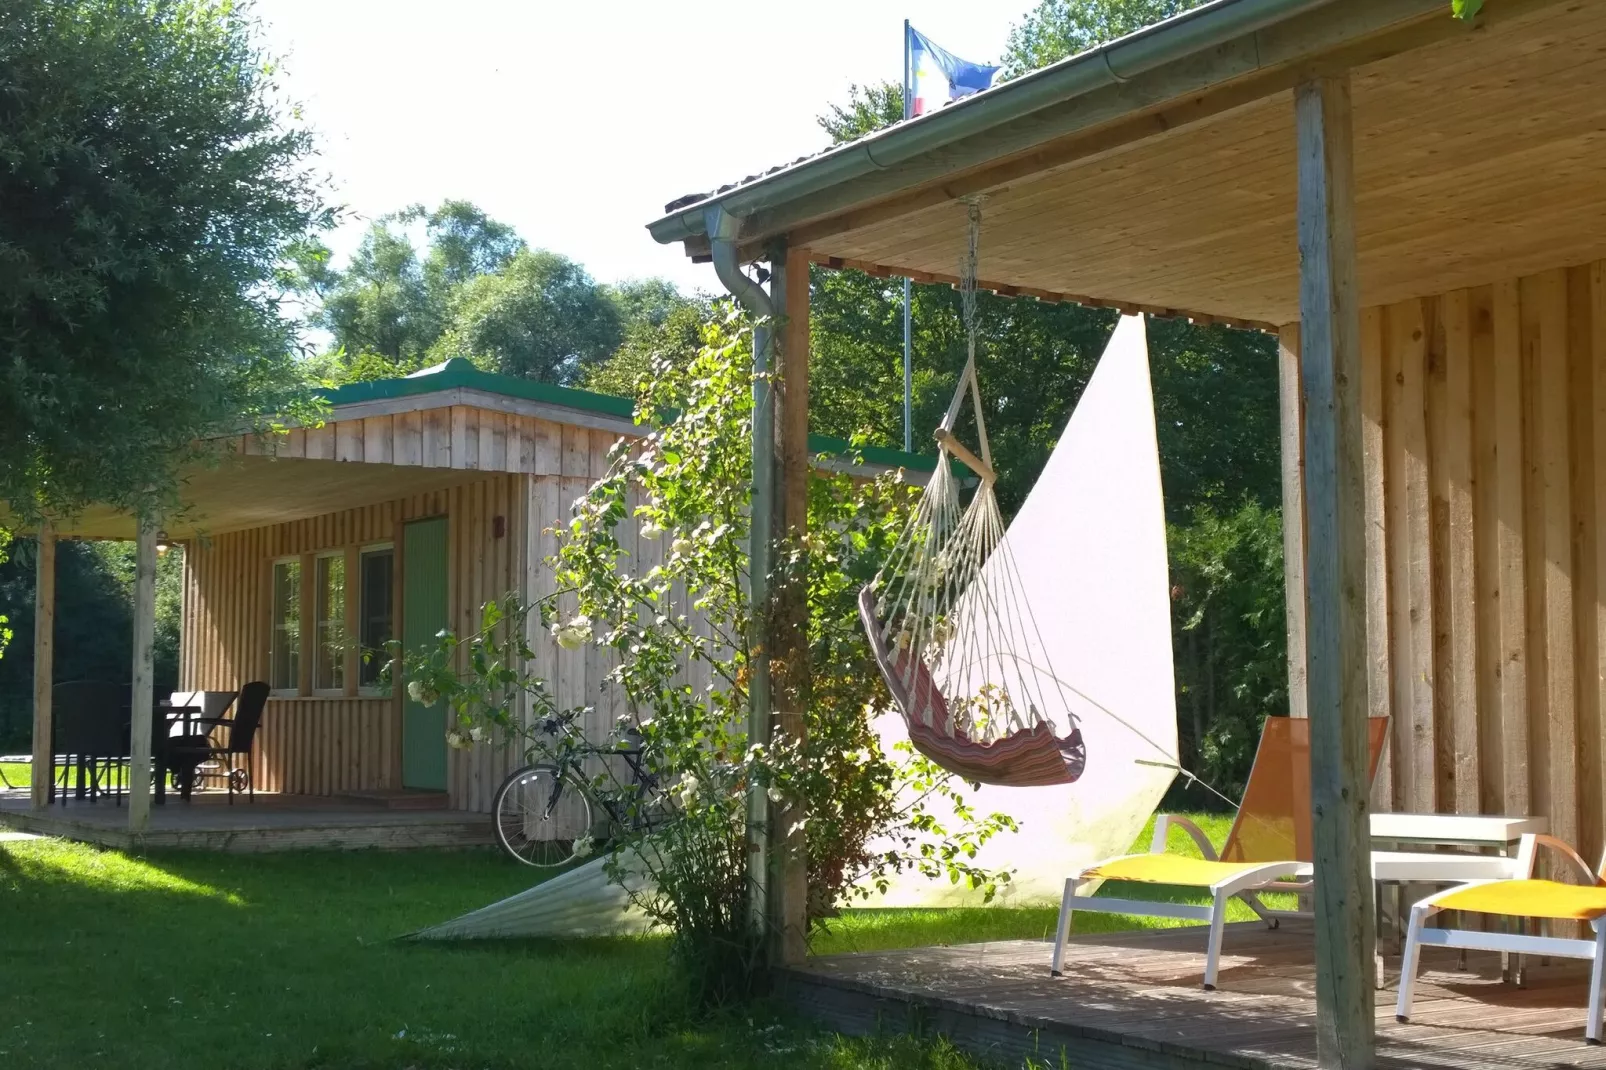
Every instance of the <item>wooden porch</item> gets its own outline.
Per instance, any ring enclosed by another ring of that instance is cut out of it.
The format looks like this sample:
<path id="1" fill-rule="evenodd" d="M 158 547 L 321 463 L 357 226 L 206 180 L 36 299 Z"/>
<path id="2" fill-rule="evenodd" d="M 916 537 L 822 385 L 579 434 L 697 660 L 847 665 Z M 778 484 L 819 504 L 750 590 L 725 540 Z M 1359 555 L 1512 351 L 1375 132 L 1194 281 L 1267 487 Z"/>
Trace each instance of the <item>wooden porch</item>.
<path id="1" fill-rule="evenodd" d="M 60 837 L 117 849 L 179 848 L 217 851 L 254 852 L 311 849 L 390 849 L 484 847 L 495 843 L 490 816 L 440 808 L 424 809 L 394 805 L 389 799 L 257 793 L 254 803 L 240 797 L 230 806 L 224 793 L 198 793 L 188 803 L 171 795 L 165 804 L 151 807 L 148 827 L 141 833 L 130 832 L 126 799 L 73 799 L 41 809 L 32 808 L 27 792 L 0 793 L 0 828 Z"/>
<path id="2" fill-rule="evenodd" d="M 1007 1066 L 1035 1065 L 1093 1070 L 1219 1066 L 1273 1070 L 1317 1067 L 1314 938 L 1310 924 L 1296 921 L 1270 932 L 1257 922 L 1229 924 L 1218 992 L 1201 990 L 1205 936 L 1197 927 L 1073 937 L 1064 978 L 1049 977 L 1050 942 L 1017 941 L 828 956 L 784 972 L 785 999 L 799 1011 L 842 1031 L 859 1034 L 895 1032 L 945 1036 L 956 1045 Z M 1606 1067 L 1606 1049 L 1583 1040 L 1588 963 L 1533 964 L 1525 988 L 1501 982 L 1497 955 L 1477 953 L 1458 971 L 1454 952 L 1427 948 L 1412 1021 L 1401 1025 L 1393 1017 L 1398 957 L 1386 960 L 1387 989 L 1377 992 L 1377 1067 L 1459 1068 Z"/>

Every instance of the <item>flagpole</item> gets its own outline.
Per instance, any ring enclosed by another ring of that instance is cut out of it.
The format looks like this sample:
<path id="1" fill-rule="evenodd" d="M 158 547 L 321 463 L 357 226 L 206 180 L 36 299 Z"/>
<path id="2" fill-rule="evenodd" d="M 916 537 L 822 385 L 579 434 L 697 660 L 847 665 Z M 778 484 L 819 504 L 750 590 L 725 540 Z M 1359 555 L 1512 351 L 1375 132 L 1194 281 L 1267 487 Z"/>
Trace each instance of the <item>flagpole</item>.
<path id="1" fill-rule="evenodd" d="M 912 424 L 912 292 L 910 280 L 906 276 L 903 282 L 903 375 L 904 397 L 904 452 L 912 452 L 913 439 Z M 911 118 L 913 110 L 910 53 L 910 22 L 905 18 L 903 38 L 903 116 L 905 120 Z"/>

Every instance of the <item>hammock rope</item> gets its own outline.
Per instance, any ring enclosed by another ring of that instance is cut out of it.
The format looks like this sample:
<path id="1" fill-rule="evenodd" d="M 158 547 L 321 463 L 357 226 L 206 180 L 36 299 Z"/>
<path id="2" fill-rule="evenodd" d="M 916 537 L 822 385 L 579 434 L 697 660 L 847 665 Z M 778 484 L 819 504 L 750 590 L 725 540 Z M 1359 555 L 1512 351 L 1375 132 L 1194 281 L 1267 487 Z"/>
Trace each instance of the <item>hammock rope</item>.
<path id="1" fill-rule="evenodd" d="M 968 357 L 952 400 L 936 432 L 939 462 L 881 573 L 860 594 L 861 615 L 877 661 L 908 726 L 915 747 L 944 768 L 977 782 L 1015 786 L 1072 783 L 1082 775 L 1086 755 L 1066 684 L 1034 661 L 1046 660 L 1046 650 L 1010 549 L 995 492 L 996 480 L 976 370 L 977 291 L 981 202 L 971 201 L 968 212 L 968 242 L 960 274 Z M 953 435 L 968 396 L 975 420 L 975 452 Z M 974 472 L 978 483 L 968 505 L 961 507 L 961 488 L 952 463 L 957 459 Z M 1055 722 L 1070 726 L 1064 737 L 1055 735 Z"/>

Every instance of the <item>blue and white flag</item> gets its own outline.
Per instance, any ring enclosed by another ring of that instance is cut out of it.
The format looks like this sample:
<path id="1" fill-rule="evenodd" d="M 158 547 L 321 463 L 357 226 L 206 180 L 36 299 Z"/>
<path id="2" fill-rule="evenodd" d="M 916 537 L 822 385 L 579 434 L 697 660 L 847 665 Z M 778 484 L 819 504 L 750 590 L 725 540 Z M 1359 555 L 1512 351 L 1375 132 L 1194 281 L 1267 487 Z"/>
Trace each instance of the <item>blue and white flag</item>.
<path id="1" fill-rule="evenodd" d="M 991 87 L 1000 67 L 973 63 L 960 58 L 937 45 L 910 26 L 907 32 L 912 105 L 907 114 L 917 116 L 948 103 Z"/>

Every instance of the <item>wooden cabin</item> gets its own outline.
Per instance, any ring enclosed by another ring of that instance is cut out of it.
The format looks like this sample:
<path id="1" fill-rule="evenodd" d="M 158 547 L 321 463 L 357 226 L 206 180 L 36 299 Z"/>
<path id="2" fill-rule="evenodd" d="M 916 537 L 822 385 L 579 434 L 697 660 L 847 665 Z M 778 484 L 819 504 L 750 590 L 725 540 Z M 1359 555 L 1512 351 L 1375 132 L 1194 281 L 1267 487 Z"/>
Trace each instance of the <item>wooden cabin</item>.
<path id="1" fill-rule="evenodd" d="M 553 589 L 547 558 L 558 549 L 554 528 L 567 520 L 571 503 L 607 470 L 609 452 L 619 440 L 641 435 L 628 399 L 491 374 L 459 358 L 403 378 L 351 384 L 329 392 L 327 422 L 277 435 L 242 435 L 221 442 L 222 461 L 186 474 L 182 512 L 163 521 L 159 539 L 185 547 L 180 690 L 234 690 L 248 680 L 265 680 L 273 687 L 250 765 L 256 790 L 306 796 L 443 793 L 452 810 L 488 812 L 501 779 L 520 759 L 516 748 L 482 744 L 463 751 L 447 747 L 444 709 L 421 706 L 379 680 L 387 643 L 395 637 L 414 650 L 444 629 L 473 634 L 484 603 L 515 592 L 532 599 Z M 564 705 L 598 704 L 591 732 L 600 740 L 617 713 L 601 685 L 609 664 L 597 650 L 565 652 L 544 632 L 531 637 L 540 671 Z M 869 474 L 901 466 L 929 470 L 933 461 L 873 448 L 852 455 L 841 441 L 818 438 L 811 443 L 819 464 Z M 56 537 L 134 538 L 133 518 L 92 508 Z M 644 540 L 632 550 L 644 565 L 664 547 Z"/>
<path id="2" fill-rule="evenodd" d="M 1382 809 L 1547 816 L 1552 832 L 1594 857 L 1606 846 L 1606 62 L 1606 4 L 1595 0 L 1484 0 L 1475 19 L 1453 18 L 1450 0 L 1215 0 L 1160 24 L 855 141 L 667 206 L 650 233 L 714 263 L 732 292 L 745 292 L 732 265 L 764 258 L 780 280 L 819 266 L 954 283 L 967 252 L 969 204 L 981 203 L 979 285 L 1022 300 L 1065 301 L 1274 332 L 1281 339 L 1291 713 L 1312 718 L 1318 924 L 1315 1027 L 1321 1066 L 1371 1066 L 1372 1011 L 1364 724 L 1368 715 L 1392 717 L 1391 747 L 1371 804 Z M 791 381 L 807 366 L 806 303 L 794 309 L 777 358 Z"/>

